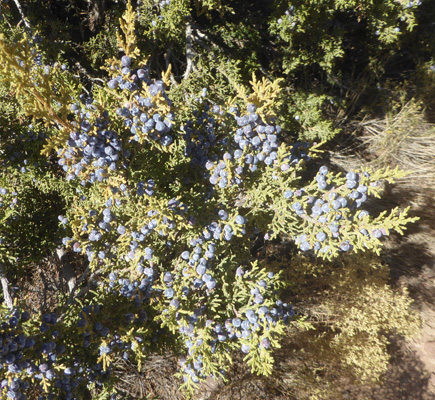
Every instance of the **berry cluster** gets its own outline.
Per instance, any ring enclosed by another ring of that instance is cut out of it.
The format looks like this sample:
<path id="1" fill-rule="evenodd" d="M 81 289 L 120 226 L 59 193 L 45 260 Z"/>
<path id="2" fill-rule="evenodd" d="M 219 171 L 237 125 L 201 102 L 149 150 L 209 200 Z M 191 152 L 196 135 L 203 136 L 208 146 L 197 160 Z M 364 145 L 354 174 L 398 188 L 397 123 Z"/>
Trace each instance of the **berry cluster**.
<path id="1" fill-rule="evenodd" d="M 132 59 L 127 56 L 123 56 L 121 60 L 122 66 L 120 70 L 120 74 L 108 82 L 108 87 L 113 90 L 118 88 L 124 91 L 134 93 L 133 101 L 116 110 L 117 115 L 123 119 L 125 127 L 129 130 L 132 136 L 130 140 L 136 141 L 142 144 L 145 140 L 150 141 L 150 140 L 157 141 L 164 146 L 168 146 L 173 142 L 173 138 L 169 133 L 173 125 L 174 115 L 171 111 L 163 114 L 163 109 L 170 108 L 171 102 L 167 96 L 164 89 L 164 84 L 160 79 L 152 83 L 149 77 L 148 68 L 131 69 Z M 149 95 L 144 97 L 144 92 Z"/>
<path id="2" fill-rule="evenodd" d="M 233 135 L 223 139 L 219 143 L 220 147 L 227 150 L 220 159 L 215 155 L 208 160 L 205 165 L 210 172 L 209 180 L 212 185 L 217 185 L 222 189 L 228 186 L 239 185 L 241 184 L 245 175 L 277 164 L 279 141 L 279 135 L 281 131 L 281 127 L 271 122 L 266 124 L 256 112 L 257 107 L 253 104 L 247 105 L 247 113 L 239 117 L 239 110 L 235 107 L 230 107 L 229 112 L 238 126 Z M 280 167 L 283 172 L 289 170 L 291 165 L 295 165 L 302 159 L 309 161 L 310 158 L 306 152 L 309 146 L 308 143 L 301 143 L 293 146 L 289 153 L 282 161 Z M 222 113 L 219 108 L 215 107 L 212 109 L 216 112 Z M 202 152 L 202 162 L 207 152 Z"/>
<path id="3" fill-rule="evenodd" d="M 368 200 L 368 184 L 376 186 L 377 182 L 370 182 L 370 174 L 366 172 L 359 174 L 352 171 L 348 172 L 342 184 L 338 187 L 328 179 L 329 169 L 323 165 L 316 176 L 317 196 L 309 195 L 310 188 L 304 188 L 296 192 L 290 190 L 284 192 L 284 197 L 292 202 L 291 209 L 299 216 L 303 218 L 310 218 L 313 222 L 314 226 L 313 230 L 314 236 L 305 233 L 295 236 L 295 242 L 303 252 L 310 251 L 331 254 L 331 245 L 337 243 L 340 252 L 347 252 L 353 249 L 353 245 L 348 239 L 343 240 L 341 229 L 347 224 L 355 219 L 362 220 L 370 214 L 365 210 L 361 210 L 362 205 Z M 371 234 L 367 228 L 361 228 L 360 233 L 366 237 L 378 239 L 387 234 L 387 230 L 380 228 L 371 229 Z"/>
<path id="4" fill-rule="evenodd" d="M 236 311 L 236 315 L 230 316 L 222 320 L 217 316 L 210 315 L 206 305 L 195 308 L 192 313 L 187 314 L 177 312 L 179 308 L 185 309 L 183 303 L 187 303 L 193 294 L 186 290 L 182 293 L 181 297 L 172 299 L 166 313 L 168 318 L 174 312 L 179 332 L 183 337 L 187 353 L 187 357 L 181 361 L 184 382 L 191 380 L 195 383 L 206 377 L 206 373 L 203 369 L 203 356 L 210 353 L 214 354 L 224 352 L 237 347 L 245 354 L 254 353 L 262 349 L 269 350 L 274 336 L 273 332 L 278 323 L 282 321 L 287 324 L 294 314 L 292 307 L 279 300 L 275 302 L 269 297 L 275 290 L 276 276 L 271 272 L 257 281 L 255 276 L 249 271 L 245 272 L 240 266 L 235 273 L 234 279 L 237 284 L 250 286 L 250 291 L 245 303 Z M 166 273 L 163 280 L 170 289 L 174 278 L 171 273 Z M 208 292 L 208 296 L 212 296 L 212 292 Z"/>
<path id="5" fill-rule="evenodd" d="M 215 161 L 219 160 L 217 154 L 208 154 L 216 144 L 218 140 L 216 134 L 216 121 L 207 111 L 210 109 L 206 106 L 203 114 L 196 110 L 193 115 L 196 116 L 196 123 L 193 121 L 189 121 L 184 125 L 183 129 L 185 133 L 182 138 L 186 141 L 185 156 L 189 157 L 192 165 L 197 166 L 205 167 L 209 157 Z"/>
<path id="6" fill-rule="evenodd" d="M 35 132 L 33 125 L 29 125 L 27 131 L 18 134 L 14 132 L 3 132 L 0 141 L 0 164 L 4 167 L 11 166 L 17 169 L 24 175 L 32 164 L 36 168 L 40 162 L 36 161 L 38 157 L 42 141 L 48 136 L 43 132 Z M 46 161 L 44 165 L 48 164 Z"/>
<path id="7" fill-rule="evenodd" d="M 58 163 L 67 174 L 67 181 L 80 177 L 83 185 L 87 182 L 93 183 L 97 181 L 101 182 L 107 178 L 111 171 L 115 171 L 120 167 L 125 169 L 127 164 L 122 161 L 123 156 L 128 157 L 128 152 L 123 150 L 121 141 L 117 133 L 109 129 L 110 120 L 106 111 L 92 123 L 93 114 L 97 111 L 91 98 L 86 98 L 82 97 L 82 107 L 75 103 L 71 105 L 71 109 L 76 115 L 79 121 L 74 123 L 78 130 L 71 133 L 65 147 L 60 149 L 58 153 L 59 158 Z"/>
<path id="8" fill-rule="evenodd" d="M 23 400 L 27 398 L 26 393 L 32 382 L 42 388 L 51 387 L 51 398 L 55 398 L 55 393 L 67 399 L 76 399 L 79 395 L 79 387 L 91 382 L 95 382 L 105 375 L 100 365 L 85 368 L 77 359 L 70 367 L 64 367 L 63 358 L 66 354 L 66 349 L 59 339 L 59 332 L 56 325 L 57 321 L 56 315 L 52 313 L 43 314 L 39 328 L 40 333 L 33 336 L 25 334 L 22 325 L 28 321 L 30 317 L 28 312 L 20 312 L 14 309 L 9 316 L 6 315 L 1 323 L 0 348 L 0 367 L 4 372 L 5 379 L 1 382 L 1 388 L 6 397 L 12 399 Z"/>

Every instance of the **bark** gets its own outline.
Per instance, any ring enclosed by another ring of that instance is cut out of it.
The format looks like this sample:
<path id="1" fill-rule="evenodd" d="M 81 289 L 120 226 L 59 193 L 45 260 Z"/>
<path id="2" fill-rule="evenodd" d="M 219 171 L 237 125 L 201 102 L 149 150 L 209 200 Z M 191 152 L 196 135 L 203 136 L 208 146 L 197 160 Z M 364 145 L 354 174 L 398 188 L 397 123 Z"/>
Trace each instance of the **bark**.
<path id="1" fill-rule="evenodd" d="M 61 248 L 60 249 L 56 249 L 57 256 L 58 256 L 62 266 L 62 269 L 63 277 L 67 283 L 69 293 L 72 293 L 75 288 L 76 284 L 76 277 L 74 271 L 74 269 L 70 263 L 67 258 L 67 255 L 65 249 Z"/>
<path id="2" fill-rule="evenodd" d="M 3 265 L 0 262 L 0 278 L 2 287 L 3 295 L 5 302 L 9 309 L 13 309 L 13 301 L 11 296 L 9 292 L 9 283 L 6 277 Z"/>

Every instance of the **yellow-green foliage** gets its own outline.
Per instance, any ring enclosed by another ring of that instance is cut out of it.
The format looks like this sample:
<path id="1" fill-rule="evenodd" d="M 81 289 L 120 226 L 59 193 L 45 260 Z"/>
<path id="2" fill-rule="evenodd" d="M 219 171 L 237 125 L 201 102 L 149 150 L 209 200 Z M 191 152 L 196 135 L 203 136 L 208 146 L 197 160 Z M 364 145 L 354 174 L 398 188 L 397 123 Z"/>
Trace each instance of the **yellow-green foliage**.
<path id="1" fill-rule="evenodd" d="M 36 51 L 25 33 L 22 39 L 14 44 L 7 44 L 4 35 L 0 36 L 0 59 L 2 63 L 0 74 L 0 82 L 9 86 L 11 91 L 19 103 L 20 108 L 25 115 L 32 117 L 34 121 L 41 120 L 47 127 L 54 124 L 63 129 L 64 135 L 53 138 L 52 147 L 48 146 L 49 150 L 63 142 L 69 133 L 73 129 L 68 120 L 69 105 L 73 96 L 77 94 L 77 85 L 58 63 L 51 67 L 35 64 Z"/>
<path id="2" fill-rule="evenodd" d="M 237 94 L 237 98 L 241 99 L 243 104 L 255 104 L 257 114 L 265 121 L 273 117 L 276 113 L 276 101 L 280 94 L 280 84 L 283 79 L 278 79 L 271 81 L 263 77 L 264 78 L 258 81 L 254 73 L 251 79 L 249 89 L 240 85 L 236 86 Z"/>
<path id="3" fill-rule="evenodd" d="M 385 230 L 385 235 L 389 235 L 392 230 L 402 233 L 408 223 L 415 222 L 418 218 L 408 216 L 409 207 L 403 211 L 398 208 L 382 212 L 379 216 L 373 217 L 360 208 L 348 209 L 338 209 L 328 208 L 326 220 L 322 220 L 317 216 L 311 214 L 311 205 L 316 198 L 326 202 L 333 196 L 347 196 L 353 191 L 346 186 L 346 178 L 340 174 L 330 175 L 327 182 L 330 186 L 325 190 L 319 189 L 316 178 L 301 192 L 288 200 L 282 194 L 288 191 L 297 192 L 299 184 L 297 176 L 302 167 L 302 163 L 294 168 L 286 170 L 282 173 L 277 173 L 286 162 L 286 156 L 297 148 L 283 144 L 278 149 L 277 163 L 274 169 L 266 171 L 262 176 L 258 178 L 246 194 L 244 206 L 250 208 L 250 215 L 255 216 L 264 230 L 273 232 L 271 237 L 276 237 L 280 235 L 290 235 L 298 246 L 304 241 L 308 242 L 312 249 L 316 241 L 316 235 L 330 229 L 331 221 L 336 221 L 341 237 L 340 241 L 336 241 L 331 235 L 325 242 L 326 246 L 325 250 L 317 251 L 315 256 L 326 259 L 332 259 L 340 254 L 340 247 L 344 240 L 353 244 L 353 251 L 357 252 L 372 251 L 379 255 L 381 241 L 367 233 L 379 229 Z M 397 168 L 392 170 L 387 168 L 383 170 L 362 169 L 358 171 L 361 177 L 360 184 L 367 186 L 367 194 L 376 197 L 380 197 L 380 180 L 391 182 L 407 174 Z M 298 203 L 304 211 L 303 215 L 295 215 L 293 206 Z M 305 232 L 300 237 L 297 232 Z"/>
<path id="4" fill-rule="evenodd" d="M 139 54 L 139 50 L 137 47 L 137 39 L 135 27 L 135 23 L 137 18 L 135 11 L 132 6 L 131 1 L 132 0 L 128 0 L 127 7 L 126 11 L 120 19 L 120 27 L 124 35 L 117 33 L 117 38 L 119 46 L 121 47 L 126 55 L 133 58 L 137 57 Z"/>
<path id="5" fill-rule="evenodd" d="M 368 383 L 378 381 L 387 370 L 389 359 L 388 346 L 391 335 L 412 336 L 418 332 L 420 324 L 419 314 L 412 306 L 412 301 L 405 289 L 392 289 L 389 283 L 389 268 L 381 262 L 379 257 L 366 253 L 362 255 L 350 255 L 339 258 L 333 262 L 323 262 L 299 255 L 293 257 L 284 274 L 292 283 L 290 297 L 296 308 L 307 317 L 307 322 L 312 324 L 315 330 L 296 330 L 290 334 L 289 340 L 294 343 L 294 351 L 290 357 L 300 357 L 303 361 L 295 364 L 292 369 L 295 390 L 309 394 L 311 399 L 332 399 L 341 398 L 342 390 L 341 383 L 349 380 L 358 383 Z M 276 265 L 282 265 L 286 261 L 282 260 Z"/>

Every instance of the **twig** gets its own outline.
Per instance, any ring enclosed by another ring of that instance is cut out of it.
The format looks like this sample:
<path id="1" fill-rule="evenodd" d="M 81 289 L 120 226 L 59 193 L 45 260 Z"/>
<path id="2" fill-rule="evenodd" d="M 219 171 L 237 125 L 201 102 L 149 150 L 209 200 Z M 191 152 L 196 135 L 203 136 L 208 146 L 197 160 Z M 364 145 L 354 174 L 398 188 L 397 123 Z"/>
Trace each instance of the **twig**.
<path id="1" fill-rule="evenodd" d="M 67 305 L 71 304 L 74 294 L 78 287 L 80 283 L 84 280 L 86 276 L 89 271 L 89 265 L 88 265 L 82 275 L 77 281 L 71 292 L 68 300 Z M 95 273 L 90 277 L 90 281 L 91 279 Z M 80 294 L 75 297 L 79 297 Z"/>
<path id="2" fill-rule="evenodd" d="M 230 55 L 232 51 L 231 48 L 220 40 L 219 41 L 218 37 L 209 32 L 207 33 L 204 32 L 200 30 L 200 26 L 194 24 L 193 28 L 196 32 L 194 33 L 197 38 L 204 39 L 210 42 L 214 45 L 216 49 L 221 49 L 226 53 Z"/>
<path id="3" fill-rule="evenodd" d="M 167 70 L 168 70 L 170 63 L 170 59 L 173 54 L 172 51 L 172 47 L 170 47 L 166 53 L 165 58 L 166 71 Z M 170 79 L 173 86 L 177 86 L 178 84 L 175 79 L 172 73 L 170 75 Z"/>
<path id="4" fill-rule="evenodd" d="M 24 24 L 29 31 L 31 31 L 31 27 L 24 14 L 21 6 L 18 0 L 14 0 L 16 6 L 18 10 Z"/>
<path id="5" fill-rule="evenodd" d="M 191 72 L 193 67 L 193 60 L 194 56 L 193 47 L 192 28 L 189 22 L 186 25 L 186 53 L 187 65 L 186 70 L 184 75 L 184 79 L 188 79 L 187 78 Z"/>
<path id="6" fill-rule="evenodd" d="M 3 296 L 6 304 L 9 309 L 13 309 L 13 301 L 11 296 L 9 292 L 9 283 L 6 277 L 4 269 L 2 264 L 0 262 L 0 278 L 3 292 Z"/>
<path id="7" fill-rule="evenodd" d="M 91 288 L 91 282 L 92 284 L 94 278 L 102 272 L 102 270 L 101 269 L 96 271 L 92 273 L 88 279 L 89 283 L 84 287 L 80 290 L 80 291 L 76 296 L 75 294 L 80 284 L 86 277 L 90 270 L 89 266 L 88 264 L 85 270 L 79 279 L 76 281 L 74 286 L 69 295 L 66 306 L 68 307 L 68 306 L 72 304 L 75 299 L 79 298 L 88 292 Z M 57 320 L 61 320 L 65 317 L 66 313 L 65 311 Z"/>

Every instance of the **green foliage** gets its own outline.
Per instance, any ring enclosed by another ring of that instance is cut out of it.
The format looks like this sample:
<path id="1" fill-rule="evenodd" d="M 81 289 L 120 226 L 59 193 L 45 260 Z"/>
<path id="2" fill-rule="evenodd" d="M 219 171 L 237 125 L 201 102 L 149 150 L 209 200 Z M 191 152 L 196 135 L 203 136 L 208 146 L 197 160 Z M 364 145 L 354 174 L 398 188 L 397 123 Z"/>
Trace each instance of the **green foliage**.
<path id="1" fill-rule="evenodd" d="M 62 210 L 55 192 L 45 194 L 37 190 L 25 179 L 20 179 L 20 173 L 12 173 L 6 170 L 1 173 L 0 186 L 8 190 L 7 195 L 2 196 L 2 206 L 0 210 L 1 223 L 0 236 L 4 244 L 0 245 L 1 251 L 0 261 L 4 264 L 25 265 L 32 261 L 38 261 L 52 249 L 57 237 L 57 219 L 55 214 Z"/>
<path id="2" fill-rule="evenodd" d="M 308 317 L 315 329 L 308 331 L 294 329 L 290 334 L 290 340 L 295 343 L 293 357 L 304 357 L 304 369 L 293 366 L 292 370 L 295 374 L 292 385 L 296 394 L 302 398 L 306 396 L 313 399 L 333 399 L 342 396 L 344 382 L 368 383 L 375 382 L 384 377 L 388 366 L 388 347 L 400 334 L 408 338 L 418 332 L 420 325 L 420 320 L 405 289 L 393 289 L 388 285 L 389 277 L 389 268 L 382 264 L 379 258 L 369 253 L 361 255 L 350 255 L 328 262 L 297 256 L 293 259 L 292 268 L 286 271 L 286 278 L 292 282 L 292 299 Z M 320 375 L 327 379 L 319 379 Z"/>
<path id="3" fill-rule="evenodd" d="M 141 3 L 138 10 L 139 14 L 138 21 L 141 27 L 142 33 L 145 37 L 159 41 L 182 42 L 185 35 L 185 26 L 192 9 L 189 1 L 183 0 L 179 0 L 171 1 L 170 4 L 164 6 L 160 5 L 161 1 L 153 0 L 146 0 Z"/>
<path id="4" fill-rule="evenodd" d="M 337 100 L 325 94 L 314 93 L 309 93 L 302 91 L 297 91 L 287 90 L 287 93 L 283 93 L 283 96 L 287 97 L 291 96 L 292 102 L 283 102 L 283 108 L 282 112 L 284 116 L 282 124 L 284 128 L 291 132 L 293 131 L 298 132 L 298 139 L 304 141 L 315 141 L 320 139 L 323 141 L 330 141 L 341 131 L 335 127 L 334 121 L 327 117 L 325 111 L 327 104 L 334 105 Z"/>
<path id="5" fill-rule="evenodd" d="M 2 85 L 0 88 L 0 103 L 1 109 L 0 109 L 2 124 L 2 126 L 6 126 L 7 122 L 11 127 L 15 122 L 15 124 L 19 123 L 19 120 L 25 116 L 20 112 L 20 108 L 17 103 L 15 97 L 10 95 L 10 90 L 7 85 Z"/>
<path id="6" fill-rule="evenodd" d="M 354 31 L 355 26 L 359 25 L 358 29 L 365 30 L 364 34 L 371 36 L 373 45 L 372 51 L 379 52 L 398 42 L 401 32 L 411 31 L 415 25 L 414 11 L 416 6 L 411 3 L 407 4 L 392 0 L 380 2 L 364 1 L 344 1 L 324 0 L 310 2 L 300 1 L 280 2 L 276 13 L 270 23 L 271 33 L 279 36 L 283 50 L 283 68 L 285 72 L 289 73 L 299 68 L 316 64 L 327 72 L 331 72 L 338 59 L 344 57 L 349 39 L 345 36 Z"/>
<path id="7" fill-rule="evenodd" d="M 71 198 L 71 190 L 55 172 L 51 170 L 52 164 L 41 158 L 40 153 L 42 149 L 41 140 L 45 136 L 43 131 L 31 126 L 28 131 L 18 128 L 13 131 L 6 131 L 1 134 L 0 145 L 2 150 L 0 154 L 0 160 L 2 167 L 0 174 L 0 186 L 6 193 L 0 196 L 0 235 L 2 239 L 0 261 L 7 266 L 27 265 L 32 261 L 38 261 L 49 253 L 61 238 L 57 227 L 58 223 L 57 215 L 61 214 L 65 203 Z M 20 269 L 16 269 L 10 273 L 20 273 Z"/>
<path id="8" fill-rule="evenodd" d="M 90 38 L 90 40 L 83 45 L 84 49 L 90 56 L 89 57 L 93 67 L 97 69 L 102 66 L 103 60 L 104 60 L 117 56 L 117 44 L 116 35 L 113 29 L 108 28 L 101 31 L 94 36 Z"/>

